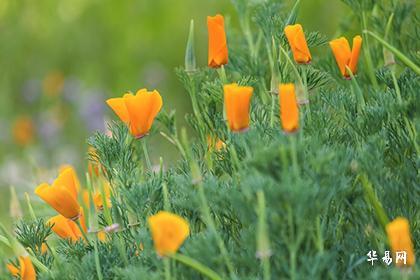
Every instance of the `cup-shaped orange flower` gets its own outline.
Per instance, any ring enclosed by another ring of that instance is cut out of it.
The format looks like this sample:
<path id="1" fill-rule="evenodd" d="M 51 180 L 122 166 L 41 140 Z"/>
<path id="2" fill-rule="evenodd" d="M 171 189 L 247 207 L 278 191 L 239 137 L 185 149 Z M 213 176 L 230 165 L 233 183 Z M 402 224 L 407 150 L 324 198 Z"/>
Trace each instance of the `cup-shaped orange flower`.
<path id="1" fill-rule="evenodd" d="M 164 211 L 162 211 L 148 218 L 148 221 L 154 243 L 155 248 L 157 252 L 160 256 L 163 256 L 174 253 L 177 251 L 189 234 L 189 225 L 187 221 L 180 216 Z"/>
<path id="2" fill-rule="evenodd" d="M 235 83 L 233 84 L 229 84 L 224 86 L 224 102 L 226 114 L 227 119 L 230 130 L 234 132 L 238 132 L 243 131 L 249 128 L 250 118 L 250 103 L 253 92 L 253 88 L 246 86 L 239 86 Z"/>
<path id="3" fill-rule="evenodd" d="M 78 192 L 73 170 L 69 168 L 67 168 L 61 172 L 57 178 L 52 184 L 51 187 L 48 183 L 43 183 L 35 189 L 35 193 L 52 207 L 59 213 L 65 217 L 69 219 L 77 220 L 81 214 L 80 210 L 80 206 L 77 200 L 77 192 Z"/>
<path id="4" fill-rule="evenodd" d="M 352 74 L 356 74 L 359 57 L 362 44 L 362 36 L 355 36 L 353 39 L 353 44 L 351 49 L 347 39 L 343 37 L 330 41 L 329 44 L 335 58 L 336 62 L 343 77 L 348 78 L 350 77 L 350 73 L 348 72 L 347 67 L 351 70 Z"/>
<path id="5" fill-rule="evenodd" d="M 228 53 L 227 42 L 224 24 L 224 17 L 218 13 L 217 15 L 212 17 L 210 16 L 207 17 L 208 33 L 208 66 L 212 68 L 217 68 L 228 63 Z"/>
<path id="6" fill-rule="evenodd" d="M 287 25 L 284 30 L 285 34 L 294 57 L 295 62 L 299 64 L 309 64 L 312 58 L 309 50 L 303 29 L 299 23 L 294 25 Z"/>
<path id="7" fill-rule="evenodd" d="M 387 234 L 390 246 L 394 256 L 399 252 L 405 252 L 406 256 L 406 264 L 403 263 L 403 261 L 395 262 L 397 266 L 413 266 L 415 263 L 415 257 L 412 239 L 411 238 L 409 223 L 407 219 L 399 217 L 387 224 L 386 229 Z"/>
<path id="8" fill-rule="evenodd" d="M 147 135 L 151 128 L 155 118 L 161 109 L 162 105 L 162 98 L 158 91 L 147 91 L 147 89 L 141 89 L 137 91 L 136 96 L 130 93 L 124 94 L 123 98 L 112 98 L 107 100 L 106 102 L 122 121 L 128 125 L 132 135 L 138 139 Z"/>
<path id="9" fill-rule="evenodd" d="M 280 109 L 280 117 L 282 125 L 283 131 L 287 133 L 292 133 L 296 131 L 299 127 L 299 111 L 297 103 L 294 84 L 280 84 L 279 89 L 280 97 L 279 101 Z"/>
<path id="10" fill-rule="evenodd" d="M 70 165 L 62 165 L 59 170 L 59 173 L 62 174 L 63 179 L 65 180 L 66 184 L 72 191 L 75 195 L 77 197 L 81 187 L 80 186 L 80 182 L 78 178 L 77 174 L 74 168 Z"/>
<path id="11" fill-rule="evenodd" d="M 61 238 L 65 239 L 69 239 L 73 242 L 75 242 L 81 238 L 83 238 L 83 235 L 78 226 L 75 222 L 61 215 L 58 215 L 51 218 L 46 223 L 52 226 L 52 230 Z"/>
<path id="12" fill-rule="evenodd" d="M 11 264 L 7 264 L 7 268 L 14 278 L 15 277 L 19 277 L 19 279 L 24 280 L 36 280 L 36 273 L 33 265 L 31 260 L 29 256 L 23 256 L 19 257 L 19 267 L 14 266 L 16 265 Z"/>

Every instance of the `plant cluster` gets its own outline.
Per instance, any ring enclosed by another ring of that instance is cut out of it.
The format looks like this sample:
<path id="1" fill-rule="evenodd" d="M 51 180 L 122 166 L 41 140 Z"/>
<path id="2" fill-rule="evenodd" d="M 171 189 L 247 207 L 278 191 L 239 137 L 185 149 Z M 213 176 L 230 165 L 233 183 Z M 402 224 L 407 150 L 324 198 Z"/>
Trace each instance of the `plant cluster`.
<path id="1" fill-rule="evenodd" d="M 223 16 L 209 17 L 209 67 L 196 67 L 192 23 L 184 66 L 175 70 L 192 102 L 193 112 L 185 117 L 193 133 L 177 128 L 174 112 L 166 109 L 158 92 L 141 91 L 106 101 L 122 121 L 109 124 L 110 134 L 97 133 L 87 140 L 92 149 L 89 154 L 90 168 L 84 188 L 80 190 L 76 179 L 63 171 L 50 188 L 54 188 L 59 180 L 76 191 L 53 190 L 70 199 L 60 203 L 45 196 L 39 196 L 64 216 L 62 207 L 74 210 L 65 225 L 49 223 L 39 218 L 18 223 L 14 236 L 3 230 L 0 240 L 13 249 L 17 257 L 29 255 L 40 279 L 336 279 L 419 278 L 418 255 L 420 244 L 420 212 L 419 143 L 417 134 L 420 114 L 417 90 L 420 86 L 418 47 L 418 21 L 412 1 L 384 1 L 346 0 L 361 24 L 360 35 L 351 49 L 346 39 L 331 40 L 316 32 L 304 32 L 301 26 L 295 24 L 300 1 L 296 1 L 291 10 L 279 0 L 257 1 L 234 0 L 239 16 L 240 30 L 224 30 Z M 163 156 L 157 164 L 149 158 L 148 151 L 153 145 L 146 134 L 159 134 L 177 148 L 181 157 L 173 166 L 167 166 Z M 408 263 L 386 265 L 379 259 L 387 251 L 406 251 Z M 317 57 L 309 52 L 314 47 L 328 48 L 328 40 L 332 50 L 331 57 Z M 67 202 L 82 197 L 83 189 L 87 198 L 81 209 Z M 52 233 L 65 227 L 63 235 L 78 237 L 56 241 Z M 377 252 L 378 260 L 373 266 L 367 260 L 367 253 Z M 100 195 L 101 204 L 95 203 L 95 193 Z M 19 268 L 16 259 L 9 262 Z M 143 111 L 135 109 L 148 104 Z"/>

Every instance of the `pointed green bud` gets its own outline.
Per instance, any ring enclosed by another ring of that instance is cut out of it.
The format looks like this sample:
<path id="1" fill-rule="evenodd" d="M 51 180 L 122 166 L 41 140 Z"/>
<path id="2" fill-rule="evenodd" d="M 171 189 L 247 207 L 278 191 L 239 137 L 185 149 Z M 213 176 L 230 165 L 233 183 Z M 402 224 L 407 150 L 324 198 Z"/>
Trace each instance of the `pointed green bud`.
<path id="1" fill-rule="evenodd" d="M 189 73 L 195 72 L 196 70 L 196 61 L 194 45 L 194 22 L 195 21 L 191 20 L 190 25 L 189 34 L 186 48 L 185 59 L 185 71 Z"/>

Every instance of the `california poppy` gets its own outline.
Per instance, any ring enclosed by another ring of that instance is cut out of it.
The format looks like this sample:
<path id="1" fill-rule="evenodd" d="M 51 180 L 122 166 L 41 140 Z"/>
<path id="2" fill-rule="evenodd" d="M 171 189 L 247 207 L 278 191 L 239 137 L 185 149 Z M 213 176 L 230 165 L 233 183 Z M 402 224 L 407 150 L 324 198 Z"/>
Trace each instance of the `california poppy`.
<path id="1" fill-rule="evenodd" d="M 280 84 L 279 88 L 280 98 L 279 100 L 280 104 L 280 113 L 281 121 L 283 129 L 286 133 L 292 133 L 296 131 L 299 127 L 299 112 L 295 93 L 295 89 L 294 84 Z"/>
<path id="2" fill-rule="evenodd" d="M 250 103 L 253 92 L 253 88 L 248 86 L 239 86 L 235 83 L 224 86 L 224 102 L 226 114 L 227 119 L 230 130 L 235 132 L 239 132 L 248 129 L 250 120 Z"/>
<path id="3" fill-rule="evenodd" d="M 156 251 L 161 256 L 174 253 L 177 251 L 189 234 L 189 226 L 187 221 L 181 217 L 177 215 L 164 211 L 160 211 L 160 212 L 148 218 L 148 221 L 152 235 L 152 237 Z"/>
<path id="4" fill-rule="evenodd" d="M 406 252 L 406 265 L 402 261 L 396 262 L 396 266 L 413 266 L 415 263 L 415 256 L 413 246 L 413 244 L 410 233 L 409 223 L 407 219 L 400 217 L 387 224 L 386 229 L 387 234 L 390 246 L 393 253 L 397 255 L 397 252 Z"/>
<path id="5" fill-rule="evenodd" d="M 58 212 L 65 217 L 69 219 L 76 220 L 80 217 L 80 206 L 77 200 L 78 190 L 77 182 L 75 181 L 74 172 L 71 168 L 67 168 L 62 171 L 54 182 L 51 186 L 47 183 L 43 183 L 35 189 L 35 193 L 42 199 L 46 202 Z"/>
<path id="6" fill-rule="evenodd" d="M 65 239 L 69 239 L 73 242 L 75 242 L 81 238 L 83 237 L 83 235 L 78 226 L 75 222 L 61 215 L 58 215 L 51 218 L 46 223 L 52 226 L 52 230 L 61 238 Z"/>
<path id="7" fill-rule="evenodd" d="M 122 121 L 128 125 L 132 135 L 137 138 L 141 138 L 148 134 L 155 118 L 162 106 L 162 99 L 158 91 L 147 91 L 147 89 L 141 89 L 137 91 L 136 95 L 129 93 L 124 94 L 123 98 L 113 98 L 106 100 L 107 103 Z"/>
<path id="8" fill-rule="evenodd" d="M 16 265 L 11 264 L 7 264 L 7 267 L 12 276 L 16 277 L 20 277 L 21 280 L 36 280 L 36 273 L 33 265 L 31 260 L 29 256 L 22 256 L 20 257 L 19 258 L 19 267 L 14 266 Z"/>
<path id="9" fill-rule="evenodd" d="M 228 63 L 228 52 L 227 43 L 224 25 L 224 17 L 218 14 L 214 17 L 208 16 L 207 18 L 208 32 L 208 66 L 213 68 L 217 68 Z"/>
<path id="10" fill-rule="evenodd" d="M 337 64 L 341 73 L 345 78 L 349 78 L 350 74 L 346 68 L 347 66 L 351 70 L 352 74 L 356 74 L 358 61 L 362 44 L 362 36 L 355 36 L 353 39 L 353 45 L 351 50 L 349 43 L 347 39 L 343 37 L 333 40 L 329 43 Z"/>
<path id="11" fill-rule="evenodd" d="M 284 30 L 286 36 L 288 41 L 296 63 L 303 64 L 307 64 L 311 62 L 311 56 L 302 27 L 299 23 L 294 25 L 287 25 Z"/>

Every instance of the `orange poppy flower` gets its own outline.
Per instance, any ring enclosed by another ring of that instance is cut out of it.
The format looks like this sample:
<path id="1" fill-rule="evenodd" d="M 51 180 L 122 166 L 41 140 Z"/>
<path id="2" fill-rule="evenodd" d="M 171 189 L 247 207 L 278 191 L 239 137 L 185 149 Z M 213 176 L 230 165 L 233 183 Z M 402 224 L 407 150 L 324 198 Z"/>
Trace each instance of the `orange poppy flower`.
<path id="1" fill-rule="evenodd" d="M 16 265 L 11 264 L 7 264 L 7 267 L 12 276 L 16 277 L 20 277 L 21 280 L 36 280 L 36 273 L 33 265 L 31 260 L 29 256 L 22 256 L 20 257 L 19 258 L 19 267 L 14 266 Z"/>
<path id="2" fill-rule="evenodd" d="M 158 254 L 161 256 L 174 253 L 177 251 L 189 234 L 189 226 L 187 221 L 181 217 L 177 215 L 164 211 L 160 211 L 160 212 L 148 218 L 148 222 L 150 227 L 155 248 Z"/>
<path id="3" fill-rule="evenodd" d="M 295 93 L 295 89 L 294 84 L 282 84 L 279 86 L 280 100 L 279 98 L 280 106 L 280 113 L 281 121 L 283 129 L 286 133 L 292 133 L 296 131 L 299 127 L 299 112 Z"/>
<path id="4" fill-rule="evenodd" d="M 229 127 L 231 131 L 238 132 L 248 129 L 250 120 L 249 112 L 250 110 L 250 103 L 253 92 L 253 88 L 246 86 L 239 86 L 235 83 L 233 84 L 229 84 L 224 86 L 224 100 L 226 115 Z"/>
<path id="5" fill-rule="evenodd" d="M 39 185 L 35 190 L 35 194 L 36 194 L 62 215 L 69 219 L 77 220 L 80 215 L 80 206 L 77 200 L 78 188 L 77 183 L 74 176 L 75 176 L 74 170 L 71 168 L 67 168 L 61 172 L 57 178 L 51 186 L 46 183 Z"/>
<path id="6" fill-rule="evenodd" d="M 143 137 L 148 134 L 155 118 L 162 106 L 162 99 L 158 91 L 155 90 L 150 92 L 145 89 L 141 89 L 137 91 L 136 95 L 129 93 L 124 94 L 123 98 L 112 98 L 107 100 L 106 102 L 122 121 L 128 125 L 132 135 L 138 139 Z"/>
<path id="7" fill-rule="evenodd" d="M 78 178 L 77 174 L 75 170 L 71 165 L 66 164 L 61 166 L 60 165 L 59 172 L 60 174 L 64 174 L 64 176 L 68 176 L 69 182 L 69 187 L 73 190 L 71 191 L 75 194 L 76 198 L 81 188 L 80 182 Z"/>
<path id="8" fill-rule="evenodd" d="M 299 23 L 294 25 L 289 25 L 285 27 L 284 31 L 288 41 L 296 63 L 303 64 L 307 64 L 311 62 L 311 56 L 305 37 L 302 26 Z"/>
<path id="9" fill-rule="evenodd" d="M 350 69 L 353 74 L 356 74 L 358 61 L 362 44 L 362 36 L 355 36 L 353 39 L 353 45 L 351 50 L 349 43 L 347 39 L 343 37 L 333 40 L 329 43 L 337 64 L 339 68 L 341 73 L 345 78 L 349 78 L 350 74 L 346 68 L 346 66 Z"/>
<path id="10" fill-rule="evenodd" d="M 207 18 L 208 32 L 208 66 L 212 68 L 217 68 L 228 63 L 228 52 L 227 43 L 224 25 L 224 17 L 218 14 L 214 17 L 208 16 Z"/>
<path id="11" fill-rule="evenodd" d="M 60 238 L 67 239 L 71 239 L 72 242 L 75 242 L 81 238 L 83 238 L 83 235 L 80 230 L 77 224 L 73 221 L 61 215 L 58 215 L 51 218 L 47 221 L 47 224 L 52 225 L 52 229 Z"/>
<path id="12" fill-rule="evenodd" d="M 386 229 L 390 246 L 392 251 L 395 255 L 399 252 L 406 252 L 406 264 L 403 263 L 403 261 L 395 262 L 397 266 L 413 266 L 415 263 L 415 256 L 414 251 L 413 244 L 410 233 L 409 223 L 407 219 L 400 217 L 387 224 Z"/>

